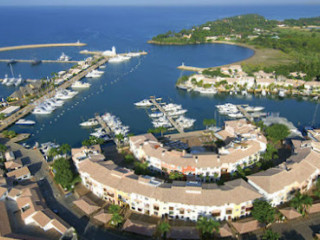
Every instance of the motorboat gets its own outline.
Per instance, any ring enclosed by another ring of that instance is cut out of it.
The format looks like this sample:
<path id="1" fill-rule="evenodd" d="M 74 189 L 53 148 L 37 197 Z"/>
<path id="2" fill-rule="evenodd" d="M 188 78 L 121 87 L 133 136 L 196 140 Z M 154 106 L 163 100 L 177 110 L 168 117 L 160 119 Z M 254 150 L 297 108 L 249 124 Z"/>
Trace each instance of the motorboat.
<path id="1" fill-rule="evenodd" d="M 86 78 L 99 78 L 103 75 L 104 71 L 94 70 L 92 70 L 92 71 L 87 74 L 86 73 Z"/>
<path id="2" fill-rule="evenodd" d="M 228 117 L 233 118 L 243 118 L 244 117 L 242 113 L 238 112 L 239 113 L 232 113 L 228 114 Z"/>
<path id="3" fill-rule="evenodd" d="M 182 115 L 186 113 L 188 111 L 185 109 L 181 109 L 177 110 L 168 112 L 168 116 L 172 116 L 170 117 Z"/>
<path id="4" fill-rule="evenodd" d="M 8 76 L 6 73 L 5 76 L 2 82 L 3 85 L 7 85 L 6 84 L 9 80 Z"/>
<path id="5" fill-rule="evenodd" d="M 163 115 L 163 113 L 161 112 L 155 112 L 157 113 L 152 113 L 148 115 L 152 118 L 156 118 L 164 116 Z"/>
<path id="6" fill-rule="evenodd" d="M 285 91 L 283 90 L 279 90 L 278 94 L 280 98 L 281 96 L 282 98 L 286 96 Z"/>
<path id="7" fill-rule="evenodd" d="M 154 104 L 150 101 L 152 100 L 146 99 L 143 100 L 135 103 L 134 104 L 135 106 L 140 107 L 149 107 L 153 105 Z"/>
<path id="8" fill-rule="evenodd" d="M 248 112 L 258 112 L 264 110 L 264 107 L 259 106 L 255 107 L 248 106 L 248 107 L 243 108 Z"/>
<path id="9" fill-rule="evenodd" d="M 49 110 L 42 106 L 38 106 L 40 107 L 36 107 L 33 111 L 32 113 L 34 114 L 45 115 L 53 113 L 51 112 L 53 111 Z"/>
<path id="10" fill-rule="evenodd" d="M 263 95 L 261 96 L 266 96 L 266 91 L 263 89 L 261 93 Z"/>
<path id="11" fill-rule="evenodd" d="M 199 92 L 202 94 L 216 94 L 217 92 L 218 91 L 214 88 L 200 88 L 202 89 L 198 89 L 198 93 Z"/>
<path id="12" fill-rule="evenodd" d="M 64 100 L 73 98 L 78 92 L 65 89 L 63 90 L 61 90 L 56 93 L 55 98 L 58 99 Z"/>
<path id="13" fill-rule="evenodd" d="M 32 120 L 20 119 L 14 124 L 19 125 L 34 125 L 36 122 Z"/>
<path id="14" fill-rule="evenodd" d="M 71 59 L 72 58 L 68 56 L 64 53 L 60 54 L 62 55 L 56 60 L 61 61 L 70 61 Z"/>
<path id="15" fill-rule="evenodd" d="M 185 129 L 185 128 L 189 128 L 193 127 L 195 121 L 196 121 L 195 119 L 187 118 L 183 116 L 180 116 L 180 117 L 176 119 L 176 123 L 181 127 Z"/>
<path id="16" fill-rule="evenodd" d="M 169 103 L 170 104 L 165 105 L 162 107 L 166 112 L 171 111 L 176 111 L 182 109 L 182 106 L 177 104 Z"/>
<path id="17" fill-rule="evenodd" d="M 89 83 L 79 81 L 77 81 L 73 83 L 71 87 L 74 88 L 88 88 L 92 85 Z"/>
<path id="18" fill-rule="evenodd" d="M 118 63 L 130 60 L 130 58 L 132 57 L 119 55 L 110 59 L 109 60 L 108 62 L 111 63 Z"/>
<path id="19" fill-rule="evenodd" d="M 98 125 L 99 123 L 96 119 L 92 118 L 87 121 L 80 123 L 80 126 L 85 127 L 92 127 Z"/>
<path id="20" fill-rule="evenodd" d="M 99 66 L 99 69 L 105 69 L 106 67 L 106 65 L 103 65 Z"/>
<path id="21" fill-rule="evenodd" d="M 64 101 L 54 98 L 51 98 L 45 101 L 45 102 L 50 104 L 51 105 L 55 107 L 59 107 L 63 106 L 64 102 Z"/>

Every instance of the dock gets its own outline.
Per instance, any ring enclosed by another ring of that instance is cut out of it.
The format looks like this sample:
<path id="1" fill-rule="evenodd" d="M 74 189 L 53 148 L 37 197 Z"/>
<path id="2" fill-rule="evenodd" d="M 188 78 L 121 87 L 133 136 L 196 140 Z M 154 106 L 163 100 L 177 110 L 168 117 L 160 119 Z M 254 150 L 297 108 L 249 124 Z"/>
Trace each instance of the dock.
<path id="1" fill-rule="evenodd" d="M 254 122 L 254 118 L 240 105 L 236 105 L 236 106 L 238 109 L 245 117 L 249 122 Z"/>
<path id="2" fill-rule="evenodd" d="M 184 129 L 179 126 L 173 119 L 172 117 L 168 116 L 167 112 L 166 112 L 156 100 L 157 99 L 153 96 L 151 97 L 150 98 L 150 99 L 153 104 L 158 110 L 164 114 L 164 115 L 169 121 L 172 125 L 178 132 L 182 134 L 183 132 L 184 134 Z"/>
<path id="3" fill-rule="evenodd" d="M 40 60 L 42 64 L 43 63 L 77 63 L 80 61 L 72 60 L 67 61 L 51 60 Z M 14 59 L 14 61 L 20 63 L 18 62 L 23 63 L 32 63 L 36 61 L 37 60 L 21 59 Z M 0 62 L 6 62 L 8 63 L 12 61 L 12 59 L 0 59 Z"/>
<path id="4" fill-rule="evenodd" d="M 191 71 L 196 72 L 201 72 L 207 69 L 205 68 L 201 68 L 189 66 L 187 66 L 183 64 L 177 67 L 177 68 L 181 70 Z"/>
<path id="5" fill-rule="evenodd" d="M 80 54 L 91 55 L 102 55 L 103 53 L 103 51 L 93 51 L 84 50 L 80 51 Z M 145 51 L 140 51 L 142 52 L 138 52 L 142 57 L 142 55 L 146 55 L 149 54 Z M 123 56 L 129 54 L 127 53 L 121 53 L 116 55 L 121 55 Z"/>
<path id="6" fill-rule="evenodd" d="M 99 114 L 95 114 L 97 115 L 95 117 L 101 126 L 106 132 L 110 137 L 113 133 L 111 129 L 101 117 Z"/>
<path id="7" fill-rule="evenodd" d="M 4 47 L 0 48 L 0 52 L 7 51 L 17 50 L 26 49 L 42 48 L 53 47 L 77 47 L 86 46 L 86 44 L 84 43 L 78 42 L 74 42 L 76 43 L 58 43 L 40 44 L 22 45 L 16 46 L 12 46 Z"/>

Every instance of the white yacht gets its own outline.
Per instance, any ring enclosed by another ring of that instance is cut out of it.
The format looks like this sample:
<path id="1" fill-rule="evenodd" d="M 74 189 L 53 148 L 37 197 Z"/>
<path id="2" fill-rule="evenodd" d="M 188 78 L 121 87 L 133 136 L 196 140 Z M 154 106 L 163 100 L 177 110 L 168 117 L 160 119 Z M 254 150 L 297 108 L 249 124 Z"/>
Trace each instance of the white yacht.
<path id="1" fill-rule="evenodd" d="M 243 118 L 244 117 L 242 113 L 238 112 L 239 113 L 231 113 L 227 115 L 231 118 Z"/>
<path id="2" fill-rule="evenodd" d="M 80 123 L 80 126 L 85 127 L 90 127 L 98 125 L 99 123 L 96 119 L 92 118 L 87 121 Z"/>
<path id="3" fill-rule="evenodd" d="M 61 61 L 70 61 L 71 59 L 72 58 L 66 55 L 67 54 L 62 53 L 61 56 L 56 60 Z"/>
<path id="4" fill-rule="evenodd" d="M 104 72 L 105 71 L 93 70 L 92 71 L 87 74 L 86 73 L 86 78 L 98 78 L 102 76 Z"/>
<path id="5" fill-rule="evenodd" d="M 149 116 L 152 118 L 156 118 L 164 116 L 163 115 L 163 113 L 161 112 L 157 112 L 153 113 L 149 114 Z"/>
<path id="6" fill-rule="evenodd" d="M 196 121 L 195 119 L 187 118 L 183 116 L 180 116 L 177 120 L 176 118 L 176 122 L 179 126 L 180 124 L 180 127 L 185 128 L 191 128 L 194 124 L 195 120 Z"/>
<path id="7" fill-rule="evenodd" d="M 5 84 L 7 83 L 9 79 L 7 74 L 5 74 L 5 76 L 2 82 L 3 85 L 7 85 Z"/>
<path id="8" fill-rule="evenodd" d="M 89 83 L 79 81 L 77 81 L 73 83 L 71 87 L 74 88 L 88 88 L 92 85 Z"/>
<path id="9" fill-rule="evenodd" d="M 106 65 L 103 65 L 99 66 L 99 69 L 105 69 L 106 67 Z"/>
<path id="10" fill-rule="evenodd" d="M 32 120 L 20 119 L 14 124 L 19 125 L 34 125 L 36 122 Z"/>
<path id="11" fill-rule="evenodd" d="M 243 108 L 248 112 L 258 112 L 264 110 L 264 107 L 259 106 L 255 107 L 247 106 L 249 107 Z"/>
<path id="12" fill-rule="evenodd" d="M 263 95 L 261 96 L 266 96 L 266 91 L 263 89 L 261 93 Z"/>
<path id="13" fill-rule="evenodd" d="M 78 92 L 77 91 L 73 91 L 65 89 L 65 90 L 58 91 L 55 96 L 56 99 L 59 99 L 64 100 L 73 98 Z"/>
<path id="14" fill-rule="evenodd" d="M 202 94 L 216 94 L 217 92 L 218 91 L 214 88 L 204 88 L 197 90 Z"/>
<path id="15" fill-rule="evenodd" d="M 170 117 L 182 115 L 186 113 L 188 111 L 185 109 L 178 109 L 180 110 L 176 110 L 168 112 L 168 116 L 172 116 Z"/>
<path id="16" fill-rule="evenodd" d="M 286 96 L 285 91 L 283 90 L 279 90 L 279 94 L 278 92 L 279 97 L 283 97 L 282 98 Z"/>
<path id="17" fill-rule="evenodd" d="M 118 63 L 130 60 L 131 57 L 127 56 L 118 55 L 118 56 L 112 58 L 107 62 L 112 63 Z"/>
<path id="18" fill-rule="evenodd" d="M 44 115 L 51 114 L 52 112 L 52 110 L 49 110 L 43 106 L 39 106 L 35 108 L 32 113 L 35 114 Z"/>
<path id="19" fill-rule="evenodd" d="M 59 100 L 55 98 L 52 98 L 48 99 L 44 102 L 54 107 L 59 107 L 63 106 L 64 102 L 61 100 Z"/>
<path id="20" fill-rule="evenodd" d="M 139 102 L 134 103 L 135 106 L 140 107 L 149 107 L 153 105 L 153 104 L 149 99 L 145 99 Z"/>
<path id="21" fill-rule="evenodd" d="M 182 106 L 177 104 L 170 103 L 168 104 L 163 106 L 163 109 L 166 111 L 176 111 L 182 109 Z"/>

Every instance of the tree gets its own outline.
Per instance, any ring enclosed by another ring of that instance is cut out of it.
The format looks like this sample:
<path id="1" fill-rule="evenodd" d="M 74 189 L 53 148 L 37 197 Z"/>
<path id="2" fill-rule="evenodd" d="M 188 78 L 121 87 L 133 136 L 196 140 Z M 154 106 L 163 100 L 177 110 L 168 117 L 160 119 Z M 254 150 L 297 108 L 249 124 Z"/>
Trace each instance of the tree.
<path id="1" fill-rule="evenodd" d="M 268 161 L 278 157 L 277 153 L 278 151 L 273 144 L 267 144 L 267 147 L 266 152 L 261 155 L 264 160 Z"/>
<path id="2" fill-rule="evenodd" d="M 196 228 L 200 231 L 202 236 L 210 235 L 214 233 L 219 233 L 220 223 L 211 218 L 209 219 L 206 217 L 200 216 L 197 222 L 197 224 Z"/>
<path id="3" fill-rule="evenodd" d="M 261 223 L 267 224 L 272 223 L 275 219 L 275 210 L 270 204 L 268 201 L 258 199 L 253 202 L 253 208 L 251 212 L 253 217 Z"/>
<path id="4" fill-rule="evenodd" d="M 4 120 L 6 117 L 4 113 L 0 113 L 0 120 Z"/>
<path id="5" fill-rule="evenodd" d="M 306 215 L 306 212 L 308 208 L 312 205 L 313 201 L 313 199 L 309 196 L 305 194 L 300 194 L 302 193 L 298 192 L 297 193 L 293 199 L 292 198 L 291 203 L 290 205 L 295 208 L 298 212 L 304 216 Z"/>
<path id="6" fill-rule="evenodd" d="M 11 130 L 10 131 L 6 130 L 2 132 L 3 136 L 6 138 L 13 138 L 17 136 L 17 133 L 15 131 Z"/>
<path id="7" fill-rule="evenodd" d="M 58 153 L 63 153 L 65 155 L 71 151 L 71 146 L 68 144 L 64 144 L 60 146 L 58 151 L 60 152 Z"/>
<path id="8" fill-rule="evenodd" d="M 116 213 L 114 214 L 113 214 L 111 219 L 111 223 L 113 226 L 117 226 L 123 222 L 123 218 L 120 214 Z"/>
<path id="9" fill-rule="evenodd" d="M 5 145 L 1 144 L 0 145 L 0 151 L 1 153 L 5 153 L 7 151 L 7 147 Z"/>
<path id="10" fill-rule="evenodd" d="M 126 164 L 130 164 L 134 162 L 134 158 L 135 159 L 133 154 L 126 154 L 124 158 L 124 160 Z"/>
<path id="11" fill-rule="evenodd" d="M 124 135 L 120 133 L 120 134 L 115 135 L 115 137 L 118 141 L 119 142 L 123 141 L 124 139 Z"/>
<path id="12" fill-rule="evenodd" d="M 169 173 L 169 179 L 174 180 L 178 179 L 182 179 L 184 176 L 181 172 L 177 172 L 173 171 Z"/>
<path id="13" fill-rule="evenodd" d="M 158 229 L 161 235 L 161 237 L 162 235 L 164 239 L 166 239 L 166 235 L 170 230 L 171 227 L 169 223 L 167 222 L 162 222 L 158 225 Z"/>
<path id="14" fill-rule="evenodd" d="M 276 240 L 280 239 L 280 234 L 272 231 L 273 230 L 269 229 L 265 231 L 262 237 L 262 240 Z"/>
<path id="15" fill-rule="evenodd" d="M 281 141 L 285 139 L 290 133 L 290 132 L 287 126 L 282 124 L 274 124 L 266 128 L 266 131 L 267 137 L 275 143 L 276 143 L 281 140 Z"/>
<path id="16" fill-rule="evenodd" d="M 113 204 L 111 205 L 110 205 L 108 209 L 111 214 L 119 214 L 120 212 L 120 206 Z"/>
<path id="17" fill-rule="evenodd" d="M 157 127 L 159 128 L 149 129 L 148 132 L 151 133 L 155 133 L 153 134 L 161 133 L 161 136 L 163 136 L 164 132 L 166 132 L 168 129 L 164 127 Z"/>
<path id="18" fill-rule="evenodd" d="M 64 188 L 69 188 L 71 185 L 74 178 L 74 175 L 72 171 L 71 170 L 71 166 L 69 161 L 64 158 L 60 158 L 60 159 L 55 160 L 53 164 L 53 168 L 55 173 L 54 180 Z"/>
<path id="19" fill-rule="evenodd" d="M 216 120 L 214 119 L 204 119 L 203 121 L 203 125 L 207 128 L 210 126 L 215 126 L 216 124 Z"/>
<path id="20" fill-rule="evenodd" d="M 59 154 L 59 152 L 57 148 L 50 148 L 50 150 L 48 152 L 48 156 L 53 158 Z"/>

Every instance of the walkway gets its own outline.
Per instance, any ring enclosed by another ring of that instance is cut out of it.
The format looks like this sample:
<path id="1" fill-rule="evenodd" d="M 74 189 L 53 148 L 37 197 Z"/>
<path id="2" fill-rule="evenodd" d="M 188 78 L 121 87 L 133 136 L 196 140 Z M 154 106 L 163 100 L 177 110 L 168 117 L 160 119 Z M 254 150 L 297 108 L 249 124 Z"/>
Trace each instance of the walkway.
<path id="1" fill-rule="evenodd" d="M 181 65 L 177 67 L 178 69 L 183 70 L 197 72 L 201 72 L 207 69 L 205 68 L 201 68 L 189 66 Z"/>
<path id="2" fill-rule="evenodd" d="M 236 105 L 238 109 L 246 118 L 249 122 L 254 122 L 254 118 L 240 105 Z"/>

